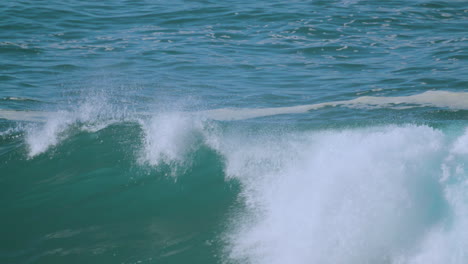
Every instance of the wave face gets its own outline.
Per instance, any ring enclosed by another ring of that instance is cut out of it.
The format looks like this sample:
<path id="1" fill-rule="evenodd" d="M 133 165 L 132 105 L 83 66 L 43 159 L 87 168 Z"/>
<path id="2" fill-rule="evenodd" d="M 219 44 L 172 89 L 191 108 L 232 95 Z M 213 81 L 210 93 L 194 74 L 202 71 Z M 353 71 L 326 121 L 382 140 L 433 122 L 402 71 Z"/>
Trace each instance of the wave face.
<path id="1" fill-rule="evenodd" d="M 468 240 L 467 174 L 465 167 L 468 151 L 468 127 L 463 125 L 437 126 L 402 124 L 326 129 L 291 127 L 277 128 L 256 123 L 225 123 L 204 119 L 197 119 L 188 114 L 165 112 L 146 119 L 122 115 L 115 119 L 104 115 L 101 107 L 94 108 L 85 103 L 76 112 L 52 113 L 45 123 L 16 126 L 1 133 L 3 185 L 10 187 L 3 202 L 7 212 L 2 232 L 18 238 L 19 244 L 2 244 L 15 254 L 2 254 L 2 258 L 9 260 L 36 258 L 44 261 L 77 258 L 82 261 L 90 261 L 96 255 L 105 262 L 121 251 L 139 252 L 135 261 L 180 261 L 191 258 L 201 261 L 239 263 L 398 263 L 463 263 L 467 258 L 466 244 Z M 21 232 L 7 227 L 20 219 Z M 24 218 L 31 209 L 35 215 Z"/>
<path id="2" fill-rule="evenodd" d="M 306 1 L 112 1 L 20 1 L 1 1 L 0 16 L 0 263 L 29 264 L 71 263 L 128 264 L 218 264 L 468 264 L 468 67 L 467 32 L 468 10 L 466 1 L 413 0 L 409 1 L 322 0 Z"/>

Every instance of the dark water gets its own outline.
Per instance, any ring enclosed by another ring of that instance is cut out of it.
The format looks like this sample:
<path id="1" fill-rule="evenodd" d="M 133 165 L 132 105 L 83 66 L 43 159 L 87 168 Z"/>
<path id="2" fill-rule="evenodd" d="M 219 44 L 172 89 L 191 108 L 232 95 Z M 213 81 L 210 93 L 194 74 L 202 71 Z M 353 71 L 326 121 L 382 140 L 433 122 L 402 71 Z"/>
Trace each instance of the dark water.
<path id="1" fill-rule="evenodd" d="M 390 263 L 394 264 L 461 263 L 468 262 L 468 125 L 468 51 L 467 47 L 468 9 L 467 1 L 293 1 L 281 3 L 237 1 L 102 1 L 7 1 L 0 6 L 0 243 L 0 263 Z"/>

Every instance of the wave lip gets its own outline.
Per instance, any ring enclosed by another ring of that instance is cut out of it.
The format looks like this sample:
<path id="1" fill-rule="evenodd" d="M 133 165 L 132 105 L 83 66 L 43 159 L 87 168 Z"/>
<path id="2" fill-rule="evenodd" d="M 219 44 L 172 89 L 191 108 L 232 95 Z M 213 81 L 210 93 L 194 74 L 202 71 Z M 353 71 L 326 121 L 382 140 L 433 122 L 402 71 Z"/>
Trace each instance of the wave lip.
<path id="1" fill-rule="evenodd" d="M 102 129 L 113 123 L 125 121 L 127 117 L 126 109 L 117 109 L 113 106 L 109 104 L 102 98 L 92 98 L 77 106 L 74 110 L 51 112 L 27 112 L 19 113 L 16 111 L 1 111 L 0 117 L 9 117 L 16 120 L 31 121 L 41 120 L 43 122 L 37 123 L 31 123 L 26 126 L 26 141 L 29 151 L 28 156 L 32 158 L 39 154 L 43 153 L 51 147 L 56 145 L 68 137 L 70 133 L 70 129 L 73 125 L 77 126 L 81 130 L 94 132 Z"/>

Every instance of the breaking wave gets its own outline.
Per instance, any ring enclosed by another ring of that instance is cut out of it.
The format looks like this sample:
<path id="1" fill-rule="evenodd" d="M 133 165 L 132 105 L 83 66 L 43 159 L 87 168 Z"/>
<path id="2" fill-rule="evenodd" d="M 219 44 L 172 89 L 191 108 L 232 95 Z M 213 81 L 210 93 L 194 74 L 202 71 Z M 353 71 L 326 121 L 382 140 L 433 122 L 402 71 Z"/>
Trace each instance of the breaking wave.
<path id="1" fill-rule="evenodd" d="M 237 195 L 239 204 L 233 205 L 216 240 L 225 262 L 232 263 L 391 263 L 397 264 L 442 263 L 463 264 L 468 257 L 468 175 L 465 166 L 468 160 L 468 128 L 463 123 L 440 126 L 408 124 L 399 125 L 393 124 L 355 128 L 316 129 L 292 127 L 274 128 L 256 123 L 220 122 L 215 120 L 235 120 L 276 114 L 295 113 L 329 105 L 363 105 L 416 104 L 465 109 L 465 93 L 427 92 L 416 96 L 386 98 L 362 97 L 355 100 L 289 108 L 277 108 L 233 111 L 217 110 L 196 113 L 172 112 L 157 113 L 151 116 L 131 113 L 102 102 L 91 101 L 80 105 L 73 111 L 49 112 L 43 122 L 23 124 L 1 132 L 2 140 L 20 137 L 25 144 L 25 155 L 29 163 L 34 164 L 44 153 L 52 157 L 79 150 L 80 144 L 71 144 L 69 140 L 91 135 L 95 139 L 102 130 L 111 133 L 130 133 L 131 141 L 113 142 L 128 150 L 127 157 L 135 167 L 168 168 L 172 172 L 164 175 L 177 180 L 181 174 L 190 176 L 191 169 L 197 167 L 208 174 L 221 168 L 225 182 L 236 182 L 241 186 Z M 52 166 L 53 159 L 45 166 Z"/>

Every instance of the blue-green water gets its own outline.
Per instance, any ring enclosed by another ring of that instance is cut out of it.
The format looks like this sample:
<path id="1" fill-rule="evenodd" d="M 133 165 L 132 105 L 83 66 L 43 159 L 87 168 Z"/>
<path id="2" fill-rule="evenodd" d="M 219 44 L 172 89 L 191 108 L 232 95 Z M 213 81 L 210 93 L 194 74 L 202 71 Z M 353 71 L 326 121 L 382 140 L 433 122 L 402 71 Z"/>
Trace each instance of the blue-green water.
<path id="1" fill-rule="evenodd" d="M 300 263 L 335 264 L 372 263 L 405 264 L 440 263 L 463 264 L 468 262 L 468 5 L 466 1 L 293 1 L 280 3 L 239 1 L 121 1 L 5 1 L 0 7 L 0 263 Z"/>

